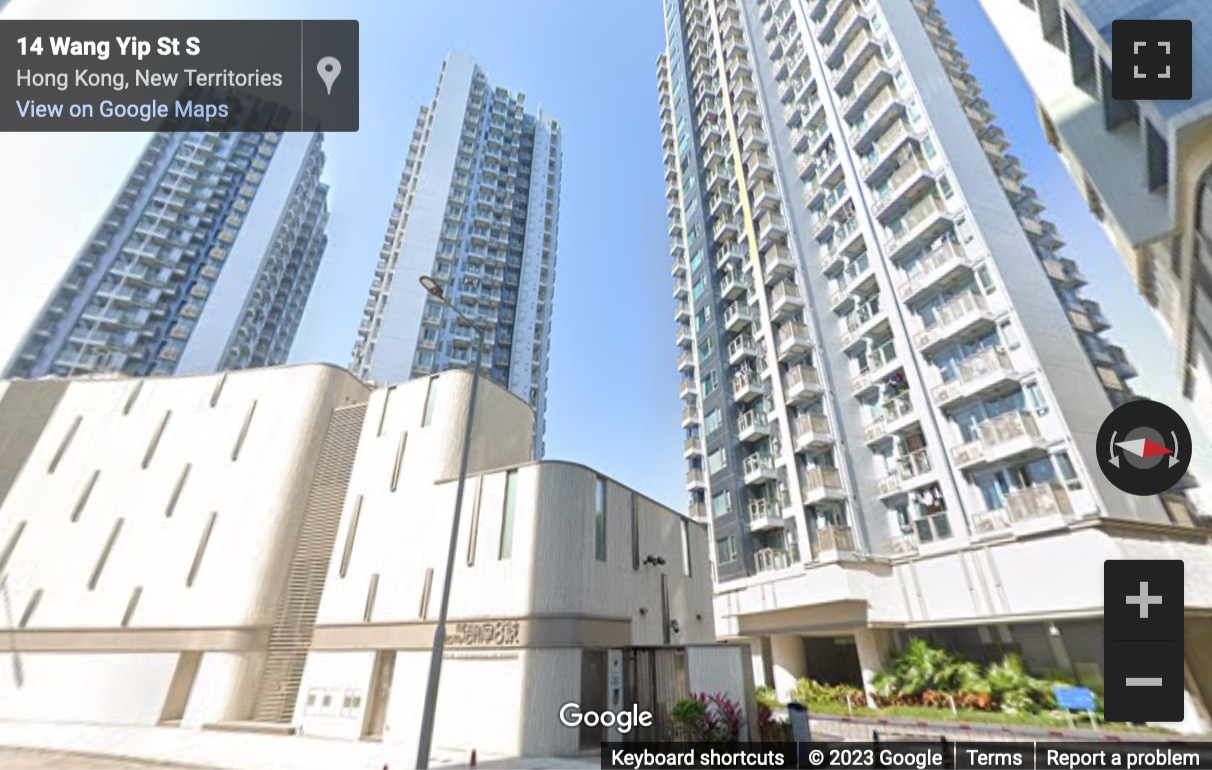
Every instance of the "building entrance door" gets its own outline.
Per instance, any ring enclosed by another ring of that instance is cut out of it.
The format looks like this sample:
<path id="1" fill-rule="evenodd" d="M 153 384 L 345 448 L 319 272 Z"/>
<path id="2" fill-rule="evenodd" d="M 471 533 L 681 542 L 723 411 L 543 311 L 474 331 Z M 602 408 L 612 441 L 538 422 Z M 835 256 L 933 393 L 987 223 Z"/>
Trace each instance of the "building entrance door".
<path id="1" fill-rule="evenodd" d="M 601 712 L 607 709 L 606 687 L 607 683 L 607 651 L 584 649 L 582 653 L 580 703 L 582 713 L 590 711 Z M 582 723 L 579 729 L 580 733 L 579 746 L 581 750 L 585 751 L 599 748 L 603 740 L 604 728 L 599 725 L 589 726 Z"/>
<path id="2" fill-rule="evenodd" d="M 625 651 L 625 696 L 627 705 L 636 704 L 640 711 L 651 712 L 653 719 L 651 726 L 635 728 L 623 738 L 630 742 L 655 742 L 671 740 L 685 740 L 685 736 L 678 736 L 670 714 L 671 707 L 679 700 L 689 695 L 685 649 L 673 647 L 632 648 Z"/>
<path id="3" fill-rule="evenodd" d="M 367 707 L 362 736 L 366 740 L 381 740 L 385 729 L 387 710 L 389 704 L 397 652 L 393 650 L 382 650 L 377 653 L 372 676 L 369 701 Z"/>

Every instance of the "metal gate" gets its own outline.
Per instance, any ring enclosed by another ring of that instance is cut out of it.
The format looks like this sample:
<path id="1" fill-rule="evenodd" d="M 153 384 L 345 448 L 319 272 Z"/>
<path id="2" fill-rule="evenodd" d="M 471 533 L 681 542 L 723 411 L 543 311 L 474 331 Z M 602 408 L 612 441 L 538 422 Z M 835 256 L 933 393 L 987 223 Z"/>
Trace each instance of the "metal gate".
<path id="1" fill-rule="evenodd" d="M 646 711 L 654 715 L 651 727 L 638 727 L 625 736 L 624 740 L 630 742 L 649 742 L 678 740 L 682 739 L 670 715 L 670 710 L 677 701 L 689 695 L 686 659 L 686 651 L 682 648 L 665 647 L 661 648 L 630 648 L 625 651 L 625 695 L 627 704 L 636 704 L 641 712 Z"/>

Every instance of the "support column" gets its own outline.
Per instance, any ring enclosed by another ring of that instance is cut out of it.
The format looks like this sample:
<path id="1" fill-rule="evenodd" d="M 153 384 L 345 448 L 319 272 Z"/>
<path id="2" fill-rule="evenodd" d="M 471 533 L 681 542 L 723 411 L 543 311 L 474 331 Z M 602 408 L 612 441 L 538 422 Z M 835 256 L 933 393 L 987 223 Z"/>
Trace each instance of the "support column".
<path id="1" fill-rule="evenodd" d="M 876 704 L 873 695 L 872 681 L 877 673 L 881 671 L 888 658 L 891 647 L 891 636 L 887 630 L 863 628 L 855 631 L 854 635 L 865 695 L 868 707 L 875 708 Z"/>
<path id="2" fill-rule="evenodd" d="M 771 655 L 774 680 L 772 684 L 781 700 L 788 700 L 790 692 L 795 688 L 796 680 L 807 676 L 807 668 L 802 637 L 784 634 L 770 636 Z"/>

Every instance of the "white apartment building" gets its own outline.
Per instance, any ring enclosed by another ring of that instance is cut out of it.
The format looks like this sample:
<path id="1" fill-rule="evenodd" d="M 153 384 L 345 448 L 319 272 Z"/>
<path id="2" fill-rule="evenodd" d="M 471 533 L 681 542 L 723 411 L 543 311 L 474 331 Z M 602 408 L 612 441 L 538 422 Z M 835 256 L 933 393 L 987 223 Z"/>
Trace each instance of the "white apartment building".
<path id="1" fill-rule="evenodd" d="M 467 56 L 451 53 L 444 62 L 434 100 L 421 108 L 411 138 L 406 164 L 388 222 L 352 356 L 351 370 L 363 379 L 385 385 L 457 366 L 473 366 L 477 336 L 472 328 L 421 289 L 421 276 L 435 277 L 454 306 L 485 330 L 481 369 L 484 375 L 520 396 L 536 409 L 536 457 L 542 457 L 548 360 L 557 252 L 562 139 L 559 123 L 541 109 L 529 109 L 525 94 L 491 83 L 486 72 Z"/>
<path id="2" fill-rule="evenodd" d="M 6 647 L 0 654 L 0 718 L 263 730 L 385 741 L 413 755 L 447 553 L 471 374 L 458 370 L 375 390 L 335 366 L 305 365 L 179 378 L 0 381 L 0 591 Z M 691 691 L 725 691 L 753 706 L 747 646 L 715 645 L 706 528 L 581 465 L 531 461 L 534 410 L 503 387 L 484 382 L 479 390 L 433 746 L 509 754 L 572 754 L 613 737 L 560 724 L 559 707 L 573 700 L 587 709 L 625 709 L 634 703 L 656 714 L 655 732 L 669 728 L 668 704 Z"/>
<path id="3" fill-rule="evenodd" d="M 321 178 L 325 163 L 322 134 L 263 132 L 160 132 L 154 133 L 109 208 L 28 329 L 4 370 L 4 377 L 68 377 L 110 372 L 137 376 L 199 373 L 280 364 L 286 362 L 327 245 L 328 187 Z M 249 109 L 246 120 L 253 126 L 277 106 L 263 103 Z"/>
<path id="4" fill-rule="evenodd" d="M 1212 556 L 1206 531 L 1195 528 L 1181 491 L 1154 499 L 1125 495 L 1100 473 L 1092 444 L 1103 418 L 1132 395 L 1125 381 L 1136 374 L 1121 350 L 1101 335 L 1109 327 L 1097 303 L 1081 296 L 1082 275 L 1036 198 L 936 8 L 927 0 L 666 0 L 667 51 L 657 61 L 669 207 L 690 511 L 708 522 L 713 542 L 717 633 L 752 643 L 756 678 L 786 691 L 798 676 L 865 686 L 905 638 L 924 635 L 979 660 L 1018 652 L 1030 667 L 1097 685 L 1102 675 L 1102 562 L 1117 558 L 1185 558 L 1188 572 L 1188 716 L 1183 728 L 1207 727 L 1212 661 L 1197 650 L 1212 648 Z"/>
<path id="5" fill-rule="evenodd" d="M 1202 0 L 1097 0 L 980 0 L 983 7 L 1033 91 L 1046 138 L 1058 152 L 1118 251 L 1141 293 L 1159 317 L 1176 348 L 1179 379 L 1205 429 L 1212 429 L 1212 201 L 1212 5 Z M 1192 21 L 1193 64 L 1192 99 L 1172 101 L 1115 101 L 1111 95 L 1111 23 L 1117 18 L 1154 20 L 1183 19 Z"/>

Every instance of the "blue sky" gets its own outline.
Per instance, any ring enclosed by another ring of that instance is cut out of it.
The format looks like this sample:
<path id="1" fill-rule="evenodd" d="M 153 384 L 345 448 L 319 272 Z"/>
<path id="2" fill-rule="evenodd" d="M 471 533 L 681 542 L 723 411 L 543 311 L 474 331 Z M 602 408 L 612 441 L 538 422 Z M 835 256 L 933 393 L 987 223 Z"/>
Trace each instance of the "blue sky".
<path id="1" fill-rule="evenodd" d="M 654 62 L 664 43 L 659 0 L 612 0 L 600 3 L 559 0 L 412 0 L 408 3 L 216 0 L 167 4 L 145 0 L 109 0 L 102 6 L 78 0 L 15 0 L 4 13 L 16 16 L 152 18 L 162 16 L 209 18 L 357 18 L 361 23 L 361 130 L 355 134 L 329 134 L 327 177 L 332 186 L 329 250 L 291 358 L 346 364 L 419 105 L 432 98 L 442 59 L 450 49 L 476 57 L 494 82 L 520 89 L 562 121 L 565 143 L 548 414 L 548 457 L 584 462 L 676 508 L 685 505 L 685 491 L 662 165 Z M 1196 429 L 1177 394 L 1172 350 L 1054 152 L 1043 140 L 1028 90 L 975 1 L 938 0 L 949 23 L 1042 199 L 1090 281 L 1086 294 L 1100 301 L 1115 326 L 1111 337 L 1124 345 L 1145 376 L 1135 383 L 1139 391 L 1180 408 Z M 0 165 L 28 184 L 0 186 L 0 255 L 16 276 L 16 293 L 36 307 L 88 232 L 146 140 L 138 135 L 71 135 L 0 135 Z M 0 310 L 0 328 L 13 327 L 22 305 Z M 1196 434 L 1198 448 L 1209 443 Z"/>

